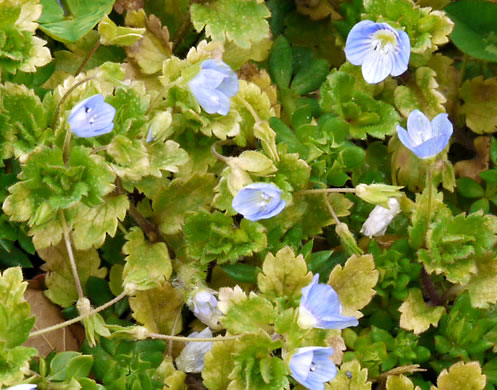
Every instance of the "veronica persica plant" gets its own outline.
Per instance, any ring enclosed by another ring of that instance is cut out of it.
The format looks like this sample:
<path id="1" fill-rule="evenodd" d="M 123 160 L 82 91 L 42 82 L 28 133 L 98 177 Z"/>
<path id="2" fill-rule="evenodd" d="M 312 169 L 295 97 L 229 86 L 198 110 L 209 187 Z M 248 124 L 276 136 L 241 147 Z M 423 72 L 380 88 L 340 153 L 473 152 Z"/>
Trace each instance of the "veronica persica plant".
<path id="1" fill-rule="evenodd" d="M 212 114 L 217 113 L 221 115 L 227 115 L 230 109 L 230 97 L 236 95 L 239 89 L 239 84 L 237 76 L 231 68 L 222 61 L 210 59 L 203 62 L 199 72 L 188 84 L 191 91 L 199 104 L 207 113 Z"/>
<path id="2" fill-rule="evenodd" d="M 358 326 L 358 320 L 354 317 L 346 317 L 341 315 L 342 309 L 338 296 L 334 289 L 328 285 L 319 283 L 319 274 L 315 274 L 310 284 L 302 289 L 302 297 L 300 302 L 298 322 L 299 326 L 304 329 L 316 328 L 327 329 L 343 329 L 350 326 Z"/>
<path id="3" fill-rule="evenodd" d="M 373 84 L 383 81 L 388 75 L 399 76 L 407 70 L 410 56 L 411 47 L 409 37 L 404 31 L 396 30 L 386 23 L 375 23 L 369 20 L 365 20 L 356 24 L 351 30 L 347 38 L 345 49 L 345 54 L 348 61 L 354 65 L 358 65 L 362 66 L 362 73 L 366 82 Z"/>
<path id="4" fill-rule="evenodd" d="M 241 189 L 234 198 L 232 202 L 232 206 L 234 210 L 241 214 L 247 219 L 251 221 L 256 221 L 270 218 L 280 213 L 286 205 L 285 200 L 281 199 L 282 190 L 272 183 L 252 183 Z"/>
<path id="5" fill-rule="evenodd" d="M 453 126 L 449 119 L 447 114 L 443 113 L 438 115 L 430 122 L 426 116 L 418 110 L 414 110 L 409 114 L 407 124 L 407 131 L 400 126 L 397 126 L 397 133 L 402 144 L 412 151 L 418 158 L 427 159 L 435 156 L 439 153 L 446 147 L 453 132 Z"/>
<path id="6" fill-rule="evenodd" d="M 102 135 L 111 132 L 114 126 L 113 120 L 116 112 L 116 110 L 112 105 L 105 103 L 103 95 L 97 94 L 78 103 L 71 111 L 68 121 L 71 131 L 79 137 L 87 138 Z"/>
<path id="7" fill-rule="evenodd" d="M 335 378 L 337 374 L 337 370 L 335 365 L 330 359 L 334 352 L 333 348 L 329 347 L 304 347 L 302 348 L 298 348 L 292 356 L 289 363 L 292 377 L 305 387 L 311 390 L 324 390 L 324 383 L 325 383 Z"/>
<path id="8" fill-rule="evenodd" d="M 4 390 L 32 390 L 37 388 L 37 385 L 33 384 L 19 384 L 21 385 L 16 385 L 12 387 L 7 388 Z"/>

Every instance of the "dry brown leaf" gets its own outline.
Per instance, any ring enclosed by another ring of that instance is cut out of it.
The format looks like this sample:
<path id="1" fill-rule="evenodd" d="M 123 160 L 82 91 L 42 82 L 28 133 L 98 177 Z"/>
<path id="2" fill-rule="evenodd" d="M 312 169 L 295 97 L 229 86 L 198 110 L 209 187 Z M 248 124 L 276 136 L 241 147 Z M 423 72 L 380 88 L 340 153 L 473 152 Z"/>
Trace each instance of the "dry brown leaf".
<path id="1" fill-rule="evenodd" d="M 70 351 L 79 351 L 80 347 L 76 336 L 77 328 L 82 328 L 78 325 L 64 328 L 39 336 L 28 339 L 23 346 L 36 348 L 41 356 L 46 357 L 54 348 L 57 352 Z M 39 290 L 28 289 L 25 293 L 25 298 L 31 306 L 31 312 L 36 318 L 36 322 L 33 331 L 45 328 L 66 321 L 61 315 L 59 307 L 50 302 L 50 300 L 43 295 L 43 291 Z"/>
<path id="2" fill-rule="evenodd" d="M 474 140 L 474 144 L 477 154 L 473 159 L 460 161 L 455 164 L 455 172 L 457 177 L 468 177 L 474 180 L 479 183 L 481 182 L 480 172 L 488 170 L 489 166 L 490 152 L 490 147 L 491 137 L 487 136 L 479 136 Z"/>
<path id="3" fill-rule="evenodd" d="M 144 0 L 116 0 L 115 4 L 114 5 L 114 9 L 118 14 L 122 14 L 126 11 L 131 10 L 137 10 L 144 7 Z"/>

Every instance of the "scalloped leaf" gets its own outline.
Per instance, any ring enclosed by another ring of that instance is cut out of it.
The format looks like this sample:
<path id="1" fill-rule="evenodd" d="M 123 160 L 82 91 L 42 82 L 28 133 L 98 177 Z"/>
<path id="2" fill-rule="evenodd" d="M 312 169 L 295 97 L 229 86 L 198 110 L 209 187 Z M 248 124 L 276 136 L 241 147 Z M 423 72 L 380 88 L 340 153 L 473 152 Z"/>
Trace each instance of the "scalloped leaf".
<path id="1" fill-rule="evenodd" d="M 145 28 L 131 28 L 129 27 L 117 26 L 106 14 L 103 19 L 99 22 L 98 29 L 101 37 L 100 42 L 104 45 L 131 46 L 139 40 L 142 39 L 144 34 L 146 30 Z"/>
<path id="2" fill-rule="evenodd" d="M 371 390 L 372 383 L 368 381 L 368 370 L 365 368 L 361 368 L 360 363 L 356 360 L 342 364 L 338 372 L 336 377 L 325 385 L 325 390 Z"/>
<path id="3" fill-rule="evenodd" d="M 464 102 L 459 109 L 459 113 L 464 114 L 466 118 L 466 125 L 475 133 L 480 134 L 493 133 L 497 131 L 497 78 L 483 80 L 483 75 L 478 77 L 465 81 L 460 90 L 460 96 Z"/>
<path id="4" fill-rule="evenodd" d="M 74 304 L 78 300 L 78 295 L 66 247 L 64 242 L 60 242 L 57 246 L 46 248 L 38 251 L 39 256 L 46 262 L 40 268 L 48 273 L 45 278 L 45 283 L 48 288 L 44 294 L 54 303 L 66 308 Z M 96 249 L 91 249 L 84 251 L 73 251 L 80 281 L 84 292 L 86 291 L 86 284 L 90 276 L 101 278 L 105 277 L 107 273 L 107 269 L 100 266 L 100 258 Z"/>
<path id="5" fill-rule="evenodd" d="M 176 324 L 176 318 L 184 303 L 182 294 L 169 283 L 166 283 L 158 287 L 144 291 L 137 291 L 134 297 L 129 298 L 130 305 L 133 312 L 133 316 L 137 321 L 145 326 L 149 332 L 164 334 L 177 334 L 181 332 L 182 328 L 182 319 L 180 315 Z"/>
<path id="6" fill-rule="evenodd" d="M 255 0 L 214 0 L 203 4 L 195 3 L 191 5 L 191 19 L 195 29 L 199 32 L 205 28 L 206 35 L 214 40 L 225 42 L 226 39 L 233 41 L 242 48 L 248 48 L 254 44 L 270 36 L 269 25 L 266 19 L 271 15 L 265 4 Z"/>
<path id="7" fill-rule="evenodd" d="M 76 249 L 81 250 L 85 250 L 95 246 L 97 248 L 103 245 L 107 235 L 114 237 L 118 225 L 118 221 L 123 221 L 126 215 L 127 210 L 129 207 L 129 202 L 126 195 L 109 195 L 104 198 L 104 202 L 97 206 L 91 208 L 83 204 L 79 204 L 74 212 L 75 214 L 73 222 L 72 241 Z"/>
<path id="8" fill-rule="evenodd" d="M 290 301 L 301 295 L 301 289 L 309 284 L 312 279 L 312 274 L 307 271 L 307 265 L 303 256 L 301 255 L 296 256 L 290 247 L 286 247 L 278 251 L 275 256 L 269 252 L 264 261 L 261 274 L 260 272 L 257 279 L 258 287 L 262 293 L 270 297 L 277 298 L 282 297 L 286 298 Z"/>
<path id="9" fill-rule="evenodd" d="M 430 68 L 426 67 L 417 68 L 414 77 L 410 78 L 406 86 L 402 85 L 396 88 L 394 94 L 395 105 L 404 117 L 408 117 L 409 113 L 415 109 L 419 110 L 432 119 L 439 114 L 445 112 L 445 107 L 446 99 L 443 94 L 439 91 L 439 85 L 436 80 L 436 72 Z"/>
<path id="10" fill-rule="evenodd" d="M 441 306 L 430 306 L 425 303 L 421 290 L 416 288 L 414 288 L 409 291 L 409 295 L 407 298 L 398 309 L 401 313 L 400 320 L 400 325 L 403 329 L 412 330 L 415 334 L 419 334 L 427 330 L 431 325 L 436 327 L 442 315 L 445 311 L 445 308 Z"/>
<path id="11" fill-rule="evenodd" d="M 371 300 L 376 293 L 374 289 L 379 277 L 379 272 L 375 268 L 374 258 L 371 254 L 360 256 L 352 255 L 346 262 L 344 266 L 338 265 L 334 268 L 329 277 L 328 284 L 332 286 L 338 294 L 340 302 L 343 307 L 342 315 L 347 316 L 353 316 L 357 318 L 363 317 L 363 315 L 359 310 L 366 306 Z"/>
<path id="12" fill-rule="evenodd" d="M 386 390 L 418 390 L 420 389 L 417 385 L 416 389 L 414 389 L 414 385 L 409 378 L 401 374 L 402 375 L 392 375 L 388 376 L 386 383 Z"/>
<path id="13" fill-rule="evenodd" d="M 138 290 L 146 290 L 157 287 L 164 282 L 168 280 L 172 273 L 172 266 L 167 246 L 164 242 L 151 243 L 146 240 L 141 229 L 137 227 L 133 227 L 125 237 L 127 241 L 122 250 L 127 256 L 122 276 L 124 285 L 129 283 L 135 285 Z"/>
<path id="14" fill-rule="evenodd" d="M 459 362 L 452 365 L 448 370 L 444 369 L 440 374 L 437 381 L 438 390 L 451 390 L 455 389 L 462 390 L 484 390 L 486 383 L 486 376 L 482 374 L 480 364 L 477 362 L 471 362 L 467 363 Z"/>

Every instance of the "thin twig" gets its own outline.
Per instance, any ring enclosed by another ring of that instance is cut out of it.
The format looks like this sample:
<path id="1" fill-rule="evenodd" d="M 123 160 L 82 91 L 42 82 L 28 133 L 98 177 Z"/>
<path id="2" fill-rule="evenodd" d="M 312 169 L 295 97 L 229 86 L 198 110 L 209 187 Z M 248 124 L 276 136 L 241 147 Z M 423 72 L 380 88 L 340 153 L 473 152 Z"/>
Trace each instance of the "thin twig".
<path id="1" fill-rule="evenodd" d="M 211 148 L 211 152 L 216 158 L 225 163 L 228 163 L 229 159 L 228 157 L 224 156 L 217 152 L 216 148 L 219 146 L 221 146 L 228 143 L 229 142 L 228 140 L 224 140 L 224 141 L 215 142 L 212 146 Z"/>
<path id="2" fill-rule="evenodd" d="M 88 318 L 97 313 L 106 309 L 116 303 L 128 295 L 126 290 L 119 295 L 110 301 L 99 307 L 90 311 L 90 312 L 84 315 L 81 315 L 65 322 L 37 331 L 30 333 L 29 338 L 38 336 L 47 333 L 63 328 L 78 322 L 84 319 Z"/>
<path id="3" fill-rule="evenodd" d="M 301 190 L 296 192 L 296 195 L 305 194 L 311 194 L 332 193 L 355 193 L 357 189 L 353 188 L 326 188 L 324 189 L 313 189 Z"/>
<path id="4" fill-rule="evenodd" d="M 335 221 L 337 225 L 340 224 L 340 220 L 339 220 L 337 215 L 328 198 L 327 193 L 323 193 L 323 197 L 325 201 L 325 203 L 330 213 Z"/>
<path id="5" fill-rule="evenodd" d="M 66 221 L 63 210 L 60 210 L 60 215 L 62 223 L 65 243 L 70 263 L 73 276 L 80 301 L 84 296 L 84 295 L 79 277 L 77 268 L 73 252 Z"/>
<path id="6" fill-rule="evenodd" d="M 236 340 L 244 335 L 227 336 L 221 337 L 203 338 L 191 337 L 191 338 L 183 336 L 173 336 L 147 332 L 147 336 L 154 339 L 172 340 L 176 341 L 185 342 L 215 342 L 231 340 Z"/>
<path id="7" fill-rule="evenodd" d="M 171 332 L 171 336 L 174 336 L 179 319 L 181 315 L 182 309 L 182 307 L 180 307 L 175 317 Z M 172 339 L 170 339 L 168 345 L 168 355 L 171 356 L 173 347 L 174 340 Z"/>
<path id="8" fill-rule="evenodd" d="M 100 38 L 92 48 L 83 61 L 77 70 L 75 74 L 75 77 L 80 74 L 91 58 L 95 53 L 98 48 L 101 46 Z"/>

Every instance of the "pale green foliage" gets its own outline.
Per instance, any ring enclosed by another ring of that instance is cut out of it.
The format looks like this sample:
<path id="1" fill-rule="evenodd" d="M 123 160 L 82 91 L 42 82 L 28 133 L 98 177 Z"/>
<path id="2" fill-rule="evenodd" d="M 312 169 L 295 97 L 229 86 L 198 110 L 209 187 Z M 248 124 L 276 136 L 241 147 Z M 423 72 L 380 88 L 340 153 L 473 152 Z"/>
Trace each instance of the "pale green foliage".
<path id="1" fill-rule="evenodd" d="M 395 89 L 394 96 L 396 107 L 404 117 L 408 117 L 409 113 L 415 109 L 419 110 L 432 119 L 439 114 L 445 112 L 444 106 L 446 99 L 443 94 L 439 91 L 439 85 L 436 80 L 436 72 L 427 66 L 416 69 L 414 77 L 411 77 L 407 84 L 399 86 Z"/>
<path id="2" fill-rule="evenodd" d="M 266 20 L 271 14 L 264 4 L 256 0 L 216 0 L 205 4 L 193 4 L 191 7 L 191 16 L 193 24 L 197 31 L 201 31 L 205 27 L 206 35 L 214 40 L 223 41 L 226 39 L 233 41 L 242 48 L 248 48 L 262 40 L 269 37 L 269 26 Z"/>
<path id="3" fill-rule="evenodd" d="M 45 45 L 47 42 L 33 35 L 38 26 L 36 22 L 39 18 L 42 12 L 42 7 L 39 3 L 39 0 L 4 0 L 0 6 L 0 35 L 1 39 L 0 50 L 0 63 L 3 70 L 9 73 L 14 73 L 18 70 L 26 72 L 35 72 L 37 67 L 45 66 L 51 59 L 50 51 Z"/>
<path id="4" fill-rule="evenodd" d="M 275 256 L 269 252 L 265 259 L 262 271 L 258 276 L 258 286 L 261 292 L 270 297 L 276 298 L 285 297 L 290 301 L 295 298 L 301 295 L 301 289 L 310 283 L 312 279 L 311 273 L 307 271 L 307 265 L 302 255 L 296 256 L 289 247 L 285 247 L 277 252 Z"/>
<path id="5" fill-rule="evenodd" d="M 270 330 L 269 325 L 274 322 L 275 313 L 271 302 L 265 298 L 252 292 L 247 296 L 238 285 L 233 288 L 223 288 L 220 290 L 218 307 L 225 316 L 221 320 L 223 325 L 229 332 L 234 333 L 255 332 L 259 329 Z"/>
<path id="6" fill-rule="evenodd" d="M 161 284 L 168 280 L 172 273 L 172 267 L 171 262 L 166 244 L 162 242 L 151 243 L 146 240 L 143 233 L 140 228 L 136 227 L 131 229 L 129 233 L 125 237 L 127 241 L 123 248 L 123 253 L 127 255 L 123 273 L 123 285 L 132 284 L 139 290 L 147 290 L 152 288 L 156 288 Z"/>
<path id="7" fill-rule="evenodd" d="M 427 249 L 422 249 L 418 251 L 419 260 L 423 262 L 428 272 L 443 273 L 450 282 L 463 284 L 468 283 L 473 275 L 478 273 L 478 264 L 482 264 L 495 259 L 495 250 L 497 242 L 497 217 L 490 215 L 484 215 L 482 211 L 467 215 L 461 214 L 453 217 L 447 209 L 440 214 L 436 221 L 432 223 L 431 229 L 427 231 L 426 242 Z"/>
<path id="8" fill-rule="evenodd" d="M 45 281 L 47 288 L 45 294 L 51 301 L 65 308 L 71 306 L 78 298 L 78 296 L 66 248 L 64 242 L 61 242 L 56 246 L 38 250 L 38 254 L 45 262 L 41 269 L 48 272 Z M 86 283 L 89 277 L 93 276 L 102 278 L 106 276 L 107 268 L 100 268 L 100 259 L 96 248 L 83 251 L 74 251 L 74 256 L 78 271 L 80 281 L 84 291 L 86 291 Z"/>
<path id="9" fill-rule="evenodd" d="M 497 80 L 495 78 L 484 80 L 482 75 L 473 79 L 465 81 L 460 90 L 460 96 L 464 102 L 458 111 L 466 116 L 466 125 L 473 131 L 478 134 L 493 133 L 497 131 Z"/>
<path id="10" fill-rule="evenodd" d="M 429 7 L 423 8 L 418 6 L 411 0 L 363 0 L 366 14 L 363 18 L 379 22 L 385 22 L 390 23 L 394 26 L 403 28 L 409 36 L 411 44 L 411 53 L 410 64 L 416 66 L 420 66 L 424 65 L 434 51 L 440 46 L 448 42 L 448 36 L 451 32 L 453 28 L 453 23 L 446 15 L 443 11 L 432 11 Z"/>
<path id="11" fill-rule="evenodd" d="M 336 377 L 331 381 L 325 385 L 325 390 L 371 390 L 371 382 L 367 382 L 368 376 L 367 369 L 361 368 L 360 363 L 356 360 L 342 364 L 338 372 Z"/>
<path id="12" fill-rule="evenodd" d="M 392 135 L 395 131 L 395 127 L 398 123 L 400 118 L 398 114 L 392 106 L 380 100 L 375 100 L 366 90 L 358 88 L 357 78 L 361 76 L 349 71 L 350 67 L 342 66 L 339 70 L 333 69 L 321 87 L 320 104 L 323 110 L 337 114 L 349 124 L 349 132 L 352 137 L 361 139 L 365 139 L 368 134 L 374 137 L 382 139 L 387 135 Z"/>
<path id="13" fill-rule="evenodd" d="M 413 384 L 410 379 L 405 376 L 401 374 L 402 375 L 392 375 L 388 376 L 386 383 L 386 390 L 415 390 Z M 416 390 L 420 389 L 416 386 Z"/>
<path id="14" fill-rule="evenodd" d="M 157 370 L 157 375 L 160 375 L 161 379 L 163 379 L 165 385 L 164 390 L 187 390 L 187 386 L 185 382 L 186 373 L 176 370 L 171 357 L 166 356 L 161 364 Z"/>
<path id="15" fill-rule="evenodd" d="M 103 245 L 107 234 L 112 237 L 115 235 L 118 223 L 118 221 L 123 221 L 130 203 L 125 195 L 111 195 L 104 197 L 104 202 L 95 207 L 89 207 L 81 203 L 75 207 L 74 211 L 73 230 L 71 237 L 76 249 L 81 250 L 85 250 L 94 246 L 98 248 Z"/>
<path id="16" fill-rule="evenodd" d="M 484 390 L 486 383 L 486 377 L 482 374 L 480 366 L 478 362 L 471 362 L 467 363 L 459 362 L 450 367 L 449 370 L 443 370 L 439 376 L 437 382 L 437 390 L 451 390 L 455 389 L 464 390 Z"/>
<path id="17" fill-rule="evenodd" d="M 82 320 L 85 329 L 85 333 L 88 343 L 91 347 L 95 346 L 100 336 L 106 337 L 110 337 L 111 333 L 105 326 L 105 322 L 101 315 L 97 313 L 93 315 Z"/>
<path id="18" fill-rule="evenodd" d="M 173 180 L 167 187 L 163 188 L 153 200 L 154 222 L 158 224 L 161 231 L 166 234 L 172 234 L 176 233 L 182 228 L 185 216 L 187 212 L 194 212 L 208 209 L 214 195 L 215 177 L 211 174 L 196 175 L 186 178 L 178 178 Z"/>
<path id="19" fill-rule="evenodd" d="M 235 341 L 214 343 L 212 351 L 206 354 L 204 368 L 202 375 L 205 384 L 209 390 L 232 390 L 255 389 L 268 390 L 288 388 L 287 369 L 285 363 L 279 358 L 272 356 L 272 352 L 281 346 L 280 341 L 272 341 L 270 336 L 263 331 L 253 334 L 247 334 Z"/>
<path id="20" fill-rule="evenodd" d="M 332 286 L 338 294 L 340 302 L 343 307 L 342 315 L 347 316 L 354 316 L 358 318 L 363 316 L 359 310 L 368 304 L 376 293 L 373 289 L 378 280 L 379 273 L 375 268 L 374 260 L 372 255 L 367 255 L 359 256 L 353 255 L 348 259 L 343 268 L 341 265 L 336 265 L 330 275 L 328 284 Z"/>
<path id="21" fill-rule="evenodd" d="M 142 38 L 146 30 L 145 28 L 134 28 L 117 26 L 106 14 L 98 26 L 98 30 L 101 36 L 100 42 L 105 45 L 131 46 L 132 45 Z"/>
<path id="22" fill-rule="evenodd" d="M 158 73 L 162 68 L 162 62 L 172 56 L 172 45 L 169 39 L 169 33 L 166 27 L 162 27 L 160 19 L 152 15 L 148 18 L 143 9 L 136 11 L 131 11 L 126 13 L 125 24 L 130 27 L 124 31 L 130 30 L 140 32 L 144 37 L 126 49 L 129 57 L 136 61 L 141 72 L 147 75 Z"/>
<path id="23" fill-rule="evenodd" d="M 267 240 L 264 227 L 261 224 L 243 219 L 240 224 L 240 228 L 234 227 L 232 218 L 217 212 L 211 214 L 204 212 L 198 212 L 200 213 L 187 215 L 185 218 L 184 231 L 188 254 L 193 258 L 198 260 L 204 264 L 211 261 L 216 260 L 219 264 L 229 262 L 234 263 L 243 256 L 248 256 L 261 251 L 267 246 Z"/>
<path id="24" fill-rule="evenodd" d="M 441 317 L 445 310 L 445 308 L 441 306 L 430 306 L 425 303 L 423 297 L 421 290 L 414 288 L 409 291 L 409 295 L 399 308 L 401 313 L 400 320 L 400 326 L 405 329 L 410 330 L 417 334 L 424 332 L 432 325 L 436 327 Z"/>
<path id="25" fill-rule="evenodd" d="M 169 283 L 165 283 L 155 288 L 144 291 L 137 291 L 134 297 L 130 297 L 130 305 L 133 312 L 133 316 L 137 321 L 145 326 L 149 332 L 165 334 L 171 334 L 178 314 L 181 310 L 183 303 L 183 295 Z M 180 315 L 174 329 L 174 335 L 182 331 L 182 320 Z"/>

